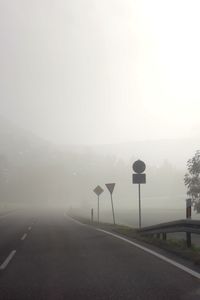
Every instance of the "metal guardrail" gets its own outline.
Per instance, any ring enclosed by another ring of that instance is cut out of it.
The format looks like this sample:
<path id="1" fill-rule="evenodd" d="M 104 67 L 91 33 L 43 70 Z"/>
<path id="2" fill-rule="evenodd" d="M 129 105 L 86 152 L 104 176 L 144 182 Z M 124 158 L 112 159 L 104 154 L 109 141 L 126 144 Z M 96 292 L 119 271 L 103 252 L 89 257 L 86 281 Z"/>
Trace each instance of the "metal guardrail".
<path id="1" fill-rule="evenodd" d="M 191 247 L 191 233 L 198 234 L 200 234 L 200 221 L 196 220 L 184 219 L 181 220 L 180 220 L 164 223 L 159 224 L 142 228 L 143 229 L 138 230 L 139 233 L 143 235 L 155 235 L 155 233 L 159 239 L 161 233 L 164 239 L 165 241 L 167 237 L 167 233 L 185 232 L 186 234 L 187 247 Z"/>
<path id="2" fill-rule="evenodd" d="M 142 228 L 139 232 L 145 234 L 164 233 L 183 232 L 188 232 L 193 233 L 200 234 L 200 221 L 196 220 L 183 219 L 181 220 L 164 223 L 159 224 Z"/>

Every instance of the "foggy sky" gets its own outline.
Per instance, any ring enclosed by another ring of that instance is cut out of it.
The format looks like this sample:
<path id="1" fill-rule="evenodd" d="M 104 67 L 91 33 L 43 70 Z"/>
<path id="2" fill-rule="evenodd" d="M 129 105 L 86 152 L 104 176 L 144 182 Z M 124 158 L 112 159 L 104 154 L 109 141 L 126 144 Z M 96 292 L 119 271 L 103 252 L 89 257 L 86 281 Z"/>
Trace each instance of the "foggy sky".
<path id="1" fill-rule="evenodd" d="M 148 139 L 190 137 L 199 136 L 200 121 L 199 117 L 200 97 L 199 83 L 200 79 L 200 44 L 199 37 L 200 21 L 199 17 L 200 7 L 199 1 L 173 0 L 169 1 L 151 0 L 55 0 L 0 0 L 0 95 L 1 115 L 47 139 L 60 143 L 86 144 L 122 142 Z"/>

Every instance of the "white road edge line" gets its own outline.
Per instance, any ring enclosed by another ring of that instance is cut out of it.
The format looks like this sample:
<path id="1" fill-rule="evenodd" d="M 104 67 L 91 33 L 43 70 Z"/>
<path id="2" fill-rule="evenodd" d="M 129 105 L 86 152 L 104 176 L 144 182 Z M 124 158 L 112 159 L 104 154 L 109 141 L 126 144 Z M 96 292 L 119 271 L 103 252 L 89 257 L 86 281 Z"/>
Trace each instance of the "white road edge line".
<path id="1" fill-rule="evenodd" d="M 26 236 L 27 238 L 27 233 L 25 233 L 21 238 L 22 241 L 25 240 Z"/>
<path id="2" fill-rule="evenodd" d="M 111 232 L 96 228 L 97 231 L 103 232 L 114 237 L 124 241 L 152 255 L 153 255 L 158 258 L 178 268 L 195 277 L 199 279 L 200 279 L 200 273 L 197 272 L 173 260 L 166 257 L 165 256 L 158 253 L 145 247 L 138 244 L 130 240 L 120 236 L 116 234 L 111 233 Z"/>
<path id="3" fill-rule="evenodd" d="M 73 221 L 78 224 L 82 226 L 86 226 L 86 224 L 84 224 L 79 221 L 68 215 L 67 214 L 66 212 L 64 215 L 64 216 L 71 219 Z"/>
<path id="4" fill-rule="evenodd" d="M 11 251 L 11 252 L 4 262 L 0 265 L 0 270 L 4 270 L 12 259 L 16 253 L 16 250 L 15 250 Z"/>

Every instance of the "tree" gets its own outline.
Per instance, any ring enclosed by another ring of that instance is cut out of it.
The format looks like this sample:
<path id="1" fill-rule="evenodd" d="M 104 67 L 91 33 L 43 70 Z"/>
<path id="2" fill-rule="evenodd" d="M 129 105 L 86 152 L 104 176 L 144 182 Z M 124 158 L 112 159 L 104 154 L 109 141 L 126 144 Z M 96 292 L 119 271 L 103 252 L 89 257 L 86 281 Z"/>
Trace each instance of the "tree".
<path id="1" fill-rule="evenodd" d="M 185 174 L 184 181 L 186 186 L 188 190 L 187 193 L 192 199 L 193 206 L 195 211 L 198 213 L 200 213 L 200 150 L 199 150 L 195 153 L 194 157 L 188 160 L 187 165 L 188 173 Z"/>

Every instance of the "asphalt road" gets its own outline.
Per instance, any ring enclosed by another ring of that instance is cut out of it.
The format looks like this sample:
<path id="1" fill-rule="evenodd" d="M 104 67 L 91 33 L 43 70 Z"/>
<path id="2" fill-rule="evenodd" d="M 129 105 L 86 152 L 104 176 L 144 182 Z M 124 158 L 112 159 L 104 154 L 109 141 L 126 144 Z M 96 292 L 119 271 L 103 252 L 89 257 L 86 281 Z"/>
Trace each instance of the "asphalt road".
<path id="1" fill-rule="evenodd" d="M 64 212 L 46 213 L 37 214 L 32 212 L 28 214 L 18 212 L 0 219 L 0 300 L 6 299 L 32 299 L 43 300 L 86 299 L 90 300 L 103 299 L 120 299 L 124 300 L 129 299 L 135 300 L 144 299 L 154 300 L 167 299 L 173 300 L 200 299 L 200 280 L 138 248 L 112 236 L 80 224 L 65 216 Z"/>

